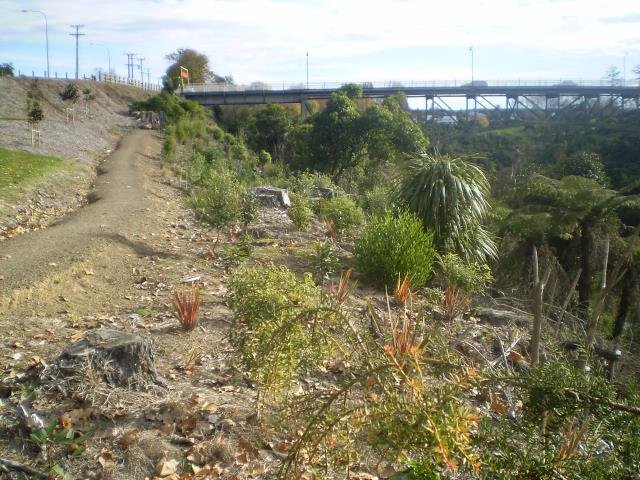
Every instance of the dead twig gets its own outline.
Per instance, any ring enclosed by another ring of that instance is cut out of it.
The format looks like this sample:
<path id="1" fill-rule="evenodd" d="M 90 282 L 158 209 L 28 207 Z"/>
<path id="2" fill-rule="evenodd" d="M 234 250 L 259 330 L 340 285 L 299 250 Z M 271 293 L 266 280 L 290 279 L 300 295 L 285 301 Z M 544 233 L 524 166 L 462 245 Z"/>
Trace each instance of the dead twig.
<path id="1" fill-rule="evenodd" d="M 26 465 L 22 463 L 0 457 L 0 464 L 10 469 L 22 472 L 32 476 L 35 476 L 39 478 L 47 478 L 48 476 L 44 473 Z"/>
<path id="2" fill-rule="evenodd" d="M 495 360 L 489 363 L 490 367 L 493 368 L 501 361 L 505 361 L 504 360 L 503 356 L 505 356 L 515 348 L 518 344 L 522 338 L 522 336 L 517 336 L 515 340 L 509 345 L 507 349 L 502 348 L 503 352 L 501 352 L 501 356 Z M 500 341 L 500 345 L 502 346 L 502 344 Z"/>

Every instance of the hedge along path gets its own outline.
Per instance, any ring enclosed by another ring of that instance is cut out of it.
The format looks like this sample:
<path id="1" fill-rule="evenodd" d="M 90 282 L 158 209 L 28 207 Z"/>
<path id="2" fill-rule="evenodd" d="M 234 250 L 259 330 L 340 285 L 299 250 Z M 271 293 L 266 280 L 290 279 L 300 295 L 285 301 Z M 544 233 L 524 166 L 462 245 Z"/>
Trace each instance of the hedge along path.
<path id="1" fill-rule="evenodd" d="M 139 130 L 123 138 L 118 147 L 102 165 L 103 174 L 97 177 L 94 190 L 88 195 L 89 204 L 63 218 L 51 227 L 23 234 L 0 242 L 0 297 L 7 295 L 15 289 L 27 287 L 46 278 L 56 266 L 66 267 L 77 261 L 89 252 L 92 246 L 105 241 L 115 241 L 129 232 L 136 232 L 136 217 L 140 218 L 148 204 L 144 184 L 145 176 L 140 166 L 144 156 L 159 150 L 159 140 L 152 132 Z"/>

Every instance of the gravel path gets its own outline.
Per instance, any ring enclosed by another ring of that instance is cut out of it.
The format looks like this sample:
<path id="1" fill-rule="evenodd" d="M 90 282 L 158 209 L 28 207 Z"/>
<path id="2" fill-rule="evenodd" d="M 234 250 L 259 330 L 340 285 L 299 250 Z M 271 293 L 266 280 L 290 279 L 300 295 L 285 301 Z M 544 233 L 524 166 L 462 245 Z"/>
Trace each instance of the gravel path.
<path id="1" fill-rule="evenodd" d="M 23 234 L 0 243 L 0 275 L 3 279 L 0 283 L 0 294 L 10 291 L 15 288 L 27 286 L 45 275 L 53 266 L 73 263 L 96 242 L 114 240 L 122 237 L 124 233 L 134 228 L 137 216 L 141 215 L 145 208 L 144 176 L 139 167 L 141 156 L 147 155 L 153 143 L 157 141 L 153 133 L 145 131 L 136 131 L 123 139 L 119 147 L 107 160 L 104 165 L 105 174 L 98 176 L 94 190 L 90 194 L 91 203 L 62 219 L 56 224 L 48 228 Z"/>

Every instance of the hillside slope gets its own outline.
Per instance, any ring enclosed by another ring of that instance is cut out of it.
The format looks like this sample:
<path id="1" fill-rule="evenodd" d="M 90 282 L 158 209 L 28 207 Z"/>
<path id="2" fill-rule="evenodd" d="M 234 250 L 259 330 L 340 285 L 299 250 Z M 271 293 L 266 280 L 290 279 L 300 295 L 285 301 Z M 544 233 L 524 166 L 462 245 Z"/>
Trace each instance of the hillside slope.
<path id="1" fill-rule="evenodd" d="M 18 185 L 9 193 L 0 193 L 0 238 L 11 236 L 24 230 L 41 227 L 62 214 L 76 207 L 83 202 L 87 190 L 95 177 L 95 167 L 114 147 L 125 131 L 133 127 L 134 123 L 127 115 L 129 102 L 146 98 L 149 94 L 133 87 L 86 81 L 77 82 L 81 91 L 88 87 L 96 98 L 89 103 L 86 115 L 84 102 L 80 100 L 75 106 L 75 122 L 66 122 L 66 107 L 58 95 L 70 81 L 64 80 L 34 80 L 27 78 L 12 78 L 2 77 L 0 81 L 0 147 L 53 156 L 72 161 L 72 167 L 50 172 L 46 175 Z M 40 124 L 41 142 L 39 146 L 31 146 L 31 132 L 26 120 L 27 95 L 30 89 L 36 90 L 43 98 L 44 121 Z"/>

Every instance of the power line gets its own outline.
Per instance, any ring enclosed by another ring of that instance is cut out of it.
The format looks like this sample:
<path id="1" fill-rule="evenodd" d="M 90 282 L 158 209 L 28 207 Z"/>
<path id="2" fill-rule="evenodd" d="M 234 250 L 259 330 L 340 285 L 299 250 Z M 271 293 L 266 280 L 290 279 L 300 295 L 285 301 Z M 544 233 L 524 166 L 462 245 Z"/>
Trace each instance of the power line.
<path id="1" fill-rule="evenodd" d="M 76 40 L 76 68 L 75 75 L 76 81 L 79 77 L 79 55 L 78 51 L 79 41 L 79 36 L 82 36 L 86 34 L 82 33 L 79 33 L 79 29 L 84 27 L 84 25 L 71 25 L 72 28 L 75 28 L 75 33 L 70 33 L 71 36 L 75 36 Z"/>

